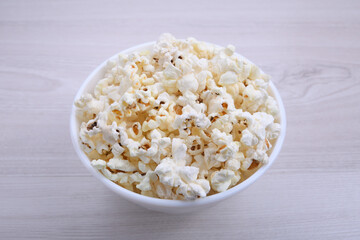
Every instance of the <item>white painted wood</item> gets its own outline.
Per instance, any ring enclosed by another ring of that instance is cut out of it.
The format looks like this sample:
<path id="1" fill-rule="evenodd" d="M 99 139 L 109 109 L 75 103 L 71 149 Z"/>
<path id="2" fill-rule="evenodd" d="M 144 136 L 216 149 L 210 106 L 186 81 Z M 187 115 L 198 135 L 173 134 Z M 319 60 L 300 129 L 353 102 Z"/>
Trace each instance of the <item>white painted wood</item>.
<path id="1" fill-rule="evenodd" d="M 360 1 L 215 1 L 179 1 L 175 2 L 161 1 L 25 1 L 0 1 L 0 124 L 1 128 L 0 149 L 0 239 L 7 239 L 256 239 L 360 239 L 360 69 Z M 288 130 L 282 153 L 268 173 L 246 191 L 206 211 L 182 216 L 150 212 L 123 200 L 107 189 L 87 172 L 74 153 L 69 137 L 69 114 L 74 95 L 87 75 L 106 58 L 121 50 L 140 43 L 155 40 L 161 32 L 170 32 L 181 38 L 189 36 L 223 45 L 231 43 L 237 47 L 237 51 L 259 65 L 271 75 L 284 100 L 288 118 Z"/>

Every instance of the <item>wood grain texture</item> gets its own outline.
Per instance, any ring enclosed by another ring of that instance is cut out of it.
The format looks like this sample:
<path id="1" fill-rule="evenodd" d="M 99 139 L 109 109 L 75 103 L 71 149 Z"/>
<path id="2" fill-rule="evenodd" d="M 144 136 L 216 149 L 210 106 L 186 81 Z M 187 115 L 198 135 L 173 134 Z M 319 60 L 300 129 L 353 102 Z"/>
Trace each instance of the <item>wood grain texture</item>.
<path id="1" fill-rule="evenodd" d="M 1 128 L 0 149 L 0 239 L 228 239 L 360 239 L 360 62 L 360 1 L 212 1 L 109 1 L 15 1 L 0 1 L 0 124 Z M 282 152 L 273 166 L 262 178 L 246 191 L 208 210 L 188 215 L 167 215 L 144 210 L 118 197 L 89 174 L 81 164 L 72 148 L 69 133 L 69 114 L 74 95 L 91 70 L 108 57 L 121 50 L 140 43 L 155 40 L 162 32 L 170 32 L 180 39 L 189 36 L 223 45 L 230 43 L 236 46 L 237 51 L 258 64 L 271 75 L 284 100 L 288 119 L 287 135 Z"/>

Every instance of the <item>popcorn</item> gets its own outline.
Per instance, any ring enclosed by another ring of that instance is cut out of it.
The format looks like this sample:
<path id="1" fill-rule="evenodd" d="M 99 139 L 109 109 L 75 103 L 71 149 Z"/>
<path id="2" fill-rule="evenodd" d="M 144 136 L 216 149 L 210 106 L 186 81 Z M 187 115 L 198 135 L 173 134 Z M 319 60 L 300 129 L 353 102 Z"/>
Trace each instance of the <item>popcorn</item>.
<path id="1" fill-rule="evenodd" d="M 249 77 L 250 80 L 255 80 L 259 78 L 260 78 L 261 73 L 259 68 L 255 65 L 252 64 L 251 67 Z"/>
<path id="2" fill-rule="evenodd" d="M 137 168 L 127 160 L 117 157 L 113 157 L 115 158 L 111 158 L 107 164 L 107 165 L 110 169 L 123 171 L 126 172 L 131 172 L 137 170 Z"/>
<path id="3" fill-rule="evenodd" d="M 197 92 L 200 92 L 204 90 L 206 86 L 207 80 L 210 78 L 212 78 L 212 75 L 210 71 L 205 70 L 200 72 L 196 75 L 196 78 L 198 82 L 198 87 Z"/>
<path id="4" fill-rule="evenodd" d="M 90 153 L 95 149 L 95 145 L 91 138 L 86 132 L 86 124 L 83 122 L 81 126 L 79 134 L 79 138 L 81 145 L 82 150 L 89 154 Z"/>
<path id="5" fill-rule="evenodd" d="M 270 96 L 269 95 L 265 103 L 265 112 L 272 115 L 275 119 L 277 118 L 279 113 L 279 109 L 277 104 L 274 98 Z"/>
<path id="6" fill-rule="evenodd" d="M 186 144 L 188 149 L 188 153 L 191 155 L 197 155 L 202 153 L 204 149 L 204 144 L 199 136 L 189 136 L 186 140 Z"/>
<path id="7" fill-rule="evenodd" d="M 184 160 L 186 157 L 186 152 L 187 148 L 185 144 L 180 139 L 174 138 L 172 144 L 172 153 L 173 159 L 169 158 L 164 158 L 154 171 L 159 177 L 160 182 L 168 186 L 178 187 L 177 193 L 183 195 L 187 199 L 193 199 L 197 197 L 204 197 L 210 191 L 210 187 L 208 181 L 203 179 L 196 179 L 199 172 L 198 168 L 190 166 L 185 166 L 186 162 Z"/>
<path id="8" fill-rule="evenodd" d="M 233 55 L 235 51 L 235 47 L 233 45 L 229 45 L 224 49 L 224 53 L 229 56 L 232 56 Z"/>
<path id="9" fill-rule="evenodd" d="M 133 123 L 132 127 L 128 129 L 128 132 L 127 130 L 129 136 L 133 138 L 134 140 L 137 139 L 141 139 L 143 135 L 142 134 L 142 129 L 141 129 L 142 127 L 140 123 L 138 122 L 134 122 L 136 123 Z"/>
<path id="10" fill-rule="evenodd" d="M 102 94 L 106 95 L 104 94 L 106 90 L 109 86 L 109 85 L 111 82 L 111 78 L 104 78 L 100 80 L 95 87 L 94 92 L 94 94 L 96 97 L 100 97 Z"/>
<path id="11" fill-rule="evenodd" d="M 85 94 L 76 101 L 77 117 L 81 122 L 79 130 L 79 140 L 81 147 L 91 161 L 91 165 L 111 181 L 129 190 L 134 191 L 146 196 L 167 199 L 190 200 L 225 191 L 244 180 L 269 160 L 269 153 L 275 140 L 280 135 L 279 112 L 278 104 L 268 91 L 269 77 L 256 66 L 235 53 L 235 46 L 229 45 L 225 48 L 218 47 L 190 38 L 181 41 L 169 34 L 164 34 L 152 48 L 139 53 L 121 54 L 114 60 L 108 61 L 106 72 L 96 85 L 92 94 Z"/>
<path id="12" fill-rule="evenodd" d="M 147 139 L 143 138 L 140 143 L 140 145 L 137 152 L 136 157 L 139 157 L 141 161 L 142 161 L 145 163 L 149 163 L 151 159 L 158 151 L 158 145 L 156 144 L 149 145 L 151 144 Z"/>
<path id="13" fill-rule="evenodd" d="M 230 143 L 232 143 L 232 136 L 218 130 L 219 129 L 214 129 L 212 132 L 212 133 L 211 137 L 214 143 L 219 146 L 226 145 Z"/>
<path id="14" fill-rule="evenodd" d="M 212 114 L 208 116 L 210 116 L 210 120 L 212 123 L 210 127 L 209 126 L 209 130 L 216 129 L 226 133 L 230 133 L 233 129 L 234 126 L 232 122 L 231 117 L 230 115 L 226 115 L 220 116 L 217 114 Z"/>
<path id="15" fill-rule="evenodd" d="M 166 79 L 175 79 L 175 80 L 180 78 L 182 73 L 181 73 L 180 69 L 171 64 L 168 64 L 163 73 Z"/>
<path id="16" fill-rule="evenodd" d="M 155 102 L 155 105 L 164 109 L 167 109 L 170 103 L 170 102 L 172 99 L 168 93 L 164 92 L 160 94 L 159 94 Z"/>
<path id="17" fill-rule="evenodd" d="M 105 96 L 101 96 L 99 99 L 95 99 L 92 95 L 88 94 L 85 94 L 75 101 L 75 105 L 78 109 L 78 110 L 77 114 L 80 119 L 84 121 L 91 119 L 92 117 L 97 115 L 98 113 L 103 111 L 107 106 L 108 105 L 108 101 Z"/>
<path id="18" fill-rule="evenodd" d="M 176 129 L 186 130 L 191 127 L 195 126 L 202 129 L 206 128 L 210 125 L 210 121 L 206 116 L 205 114 L 201 113 L 199 113 L 190 106 L 188 105 L 182 109 L 182 114 L 178 116 L 176 116 L 174 121 L 173 126 Z"/>
<path id="19" fill-rule="evenodd" d="M 156 119 L 150 118 L 149 118 L 143 122 L 142 127 L 142 131 L 145 132 L 158 128 L 160 125 L 160 124 Z"/>
<path id="20" fill-rule="evenodd" d="M 242 108 L 249 111 L 253 113 L 254 112 L 262 105 L 266 102 L 267 97 L 267 93 L 263 90 L 257 90 L 251 85 L 250 85 L 246 87 L 243 93 L 244 98 L 243 101 Z"/>
<path id="21" fill-rule="evenodd" d="M 191 166 L 197 167 L 199 170 L 199 179 L 203 179 L 208 177 L 209 170 L 214 167 L 216 167 L 216 168 L 221 166 L 221 163 L 217 161 L 213 158 L 209 154 L 205 153 L 205 156 L 199 154 L 199 155 L 194 156 L 195 162 L 193 162 Z M 208 147 L 206 150 L 210 150 Z M 214 149 L 215 151 L 217 150 L 215 149 Z"/>
<path id="22" fill-rule="evenodd" d="M 241 162 L 244 161 L 244 154 L 241 152 L 239 152 L 235 154 L 234 158 L 228 160 L 225 164 L 225 168 L 231 170 L 235 171 L 239 169 L 240 169 L 241 165 Z"/>
<path id="23" fill-rule="evenodd" d="M 146 173 L 151 170 L 151 167 L 147 164 L 143 163 L 145 162 L 139 161 L 138 163 L 138 167 L 139 171 L 143 172 L 141 173 Z"/>
<path id="24" fill-rule="evenodd" d="M 130 156 L 132 157 L 136 157 L 138 155 L 140 147 L 141 147 L 141 144 L 138 142 L 131 139 L 129 139 L 125 142 L 124 146 L 125 144 L 125 146 L 128 150 Z"/>
<path id="25" fill-rule="evenodd" d="M 125 150 L 120 144 L 119 142 L 118 144 L 114 144 L 112 147 L 112 152 L 115 157 L 119 157 Z"/>
<path id="26" fill-rule="evenodd" d="M 211 188 L 218 192 L 222 192 L 227 190 L 231 184 L 234 177 L 236 177 L 234 172 L 230 170 L 222 169 L 222 170 L 214 172 L 212 175 L 211 180 Z"/>
<path id="27" fill-rule="evenodd" d="M 128 175 L 126 173 L 120 172 L 116 173 L 112 173 L 111 171 L 106 168 L 105 168 L 101 170 L 101 171 L 105 177 L 106 177 L 110 180 L 115 182 L 122 183 L 122 184 L 127 182 L 128 178 Z"/>
<path id="28" fill-rule="evenodd" d="M 91 165 L 95 168 L 100 170 L 101 169 L 105 168 L 106 166 L 106 162 L 104 160 L 98 159 L 100 160 L 93 160 L 91 161 Z"/>
<path id="29" fill-rule="evenodd" d="M 215 155 L 215 159 L 220 162 L 224 162 L 232 158 L 239 150 L 239 144 L 235 142 L 233 142 L 232 135 L 229 135 L 223 132 L 221 132 L 217 129 L 214 129 L 211 136 L 213 141 L 218 147 L 218 148 Z"/>
<path id="30" fill-rule="evenodd" d="M 248 129 L 244 129 L 246 130 L 242 131 L 241 143 L 242 143 L 247 146 L 253 146 L 257 144 L 259 140 L 258 139 L 258 138 L 251 133 Z"/>
<path id="31" fill-rule="evenodd" d="M 281 127 L 280 124 L 276 123 L 273 123 L 269 125 L 266 130 L 267 130 L 266 135 L 267 139 L 271 140 L 274 139 L 278 138 L 278 137 L 280 134 Z"/>
<path id="32" fill-rule="evenodd" d="M 166 185 L 174 187 L 178 187 L 177 193 L 183 195 L 187 199 L 193 199 L 197 197 L 205 197 L 207 193 L 208 193 L 210 189 L 209 182 L 204 179 L 197 179 L 198 173 L 199 173 L 199 169 L 195 167 L 191 166 L 182 166 L 182 164 L 175 164 L 173 159 L 166 158 L 162 160 L 155 170 L 155 173 L 159 176 L 160 182 Z"/>
<path id="33" fill-rule="evenodd" d="M 151 191 L 152 189 L 151 182 L 155 182 L 157 179 L 157 175 L 152 171 L 147 171 L 146 175 L 145 176 L 140 183 L 135 186 L 142 191 Z"/>
<path id="34" fill-rule="evenodd" d="M 266 90 L 267 89 L 269 84 L 268 79 L 256 79 L 254 82 L 254 86 L 258 87 L 257 88 Z M 269 97 L 268 98 L 269 100 Z"/>
<path id="35" fill-rule="evenodd" d="M 171 186 L 165 185 L 160 182 L 159 181 L 156 185 L 155 183 L 155 192 L 157 196 L 158 197 L 164 199 L 180 199 L 180 197 L 179 195 L 175 195 L 173 191 L 172 190 L 173 188 Z"/>
<path id="36" fill-rule="evenodd" d="M 272 116 L 266 113 L 262 112 L 257 112 L 253 114 L 254 120 L 250 125 L 249 123 L 249 130 L 253 132 L 260 140 L 264 140 L 266 135 L 266 129 L 269 125 L 273 123 L 274 119 Z"/>
<path id="37" fill-rule="evenodd" d="M 247 150 L 245 155 L 246 157 L 246 159 L 250 159 L 251 161 L 256 160 L 263 163 L 267 163 L 268 159 L 268 155 L 260 148 L 261 149 L 255 149 L 251 148 Z"/>
<path id="38" fill-rule="evenodd" d="M 228 71 L 221 75 L 219 82 L 219 85 L 222 86 L 230 85 L 234 84 L 238 82 L 237 75 L 235 72 L 231 71 Z"/>
<path id="39" fill-rule="evenodd" d="M 204 179 L 198 179 L 198 180 L 191 182 L 188 184 L 184 184 L 180 185 L 176 192 L 178 194 L 180 194 L 184 196 L 186 200 L 191 200 L 195 199 L 199 197 L 205 197 L 210 190 L 210 186 L 208 181 Z M 197 167 L 196 169 L 195 167 L 196 171 L 198 171 Z"/>
<path id="40" fill-rule="evenodd" d="M 193 92 L 197 91 L 199 85 L 197 80 L 194 75 L 195 74 L 188 74 L 184 76 L 179 80 L 177 82 L 177 87 L 182 94 L 184 94 L 188 91 Z"/>

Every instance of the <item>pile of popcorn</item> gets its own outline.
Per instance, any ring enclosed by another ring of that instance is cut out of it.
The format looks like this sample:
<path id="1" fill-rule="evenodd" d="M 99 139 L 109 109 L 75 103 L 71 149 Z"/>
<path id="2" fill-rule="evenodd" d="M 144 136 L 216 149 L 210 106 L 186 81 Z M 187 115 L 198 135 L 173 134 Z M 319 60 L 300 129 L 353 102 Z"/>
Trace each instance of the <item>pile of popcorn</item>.
<path id="1" fill-rule="evenodd" d="M 181 41 L 168 34 L 163 34 L 150 50 L 128 54 L 119 54 L 118 59 L 108 62 L 106 75 L 96 84 L 93 94 L 85 94 L 75 102 L 78 119 L 82 122 L 79 132 L 79 140 L 83 150 L 91 160 L 91 164 L 110 180 L 127 189 L 143 195 L 165 199 L 180 199 L 191 200 L 222 192 L 241 182 L 249 175 L 268 162 L 268 154 L 280 132 L 278 103 L 268 94 L 269 76 L 265 74 L 256 66 L 240 56 L 234 54 L 235 48 L 229 44 L 225 49 L 190 38 Z"/>

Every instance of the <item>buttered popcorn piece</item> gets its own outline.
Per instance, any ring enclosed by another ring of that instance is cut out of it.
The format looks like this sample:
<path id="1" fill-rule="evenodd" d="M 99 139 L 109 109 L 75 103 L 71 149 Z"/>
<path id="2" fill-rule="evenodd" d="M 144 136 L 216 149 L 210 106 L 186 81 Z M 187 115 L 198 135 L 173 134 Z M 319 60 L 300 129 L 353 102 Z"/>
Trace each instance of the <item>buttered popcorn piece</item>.
<path id="1" fill-rule="evenodd" d="M 85 94 L 74 103 L 77 108 L 77 116 L 80 121 L 79 141 L 83 150 L 91 160 L 91 165 L 110 180 L 129 190 L 147 196 L 168 199 L 180 199 L 191 200 L 224 191 L 243 181 L 247 171 L 252 171 L 268 161 L 271 148 L 280 134 L 279 109 L 276 100 L 268 93 L 269 77 L 256 66 L 247 60 L 235 54 L 235 47 L 231 45 L 223 48 L 189 38 L 181 41 L 168 34 L 163 34 L 149 50 L 127 54 L 119 54 L 118 58 L 108 62 L 106 72 L 101 80 L 95 86 L 93 94 Z"/>

